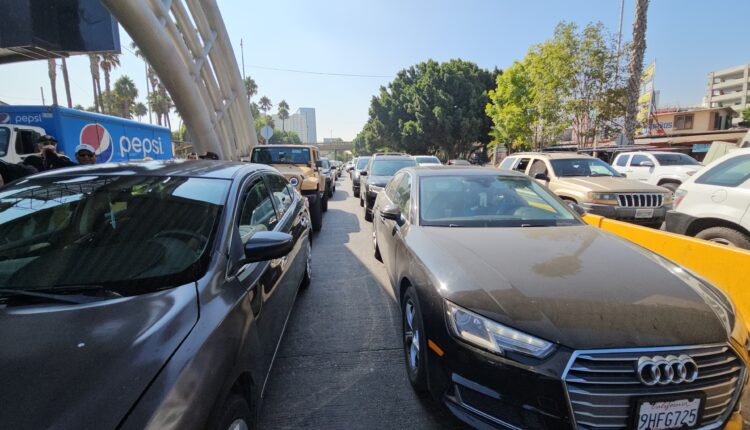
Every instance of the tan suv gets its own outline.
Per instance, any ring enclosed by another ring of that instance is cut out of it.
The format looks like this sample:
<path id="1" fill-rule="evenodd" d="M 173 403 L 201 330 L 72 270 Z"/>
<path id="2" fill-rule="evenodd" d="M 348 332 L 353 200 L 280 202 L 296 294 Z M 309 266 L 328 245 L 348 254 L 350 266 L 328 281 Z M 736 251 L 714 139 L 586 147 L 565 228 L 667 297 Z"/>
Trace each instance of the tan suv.
<path id="1" fill-rule="evenodd" d="M 561 198 L 578 204 L 590 213 L 616 219 L 654 227 L 660 227 L 668 210 L 672 208 L 672 193 L 664 188 L 629 179 L 598 158 L 575 153 L 517 153 L 503 159 L 499 169 L 513 170 L 525 173 L 548 187 Z"/>
<path id="2" fill-rule="evenodd" d="M 326 188 L 326 181 L 321 168 L 319 166 L 320 157 L 317 147 L 312 145 L 259 145 L 254 147 L 250 161 L 256 163 L 270 165 L 279 170 L 300 193 L 308 199 L 313 230 L 318 232 L 322 226 L 322 213 L 328 210 L 328 194 Z"/>

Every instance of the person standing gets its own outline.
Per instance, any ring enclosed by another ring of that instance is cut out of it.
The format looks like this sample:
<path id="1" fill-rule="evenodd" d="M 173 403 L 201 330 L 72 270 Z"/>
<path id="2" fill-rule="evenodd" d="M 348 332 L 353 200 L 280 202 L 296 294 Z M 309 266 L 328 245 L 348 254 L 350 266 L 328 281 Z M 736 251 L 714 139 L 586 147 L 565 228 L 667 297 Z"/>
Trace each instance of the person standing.
<path id="1" fill-rule="evenodd" d="M 92 165 L 96 164 L 96 157 L 95 150 L 92 145 L 84 144 L 79 144 L 75 149 L 75 156 L 77 161 L 79 165 Z"/>
<path id="2" fill-rule="evenodd" d="M 60 168 L 74 166 L 75 164 L 69 158 L 62 154 L 57 153 L 56 149 L 57 141 L 52 135 L 43 135 L 37 142 L 37 147 L 40 154 L 33 154 L 26 157 L 21 163 L 33 167 L 39 172 Z"/>

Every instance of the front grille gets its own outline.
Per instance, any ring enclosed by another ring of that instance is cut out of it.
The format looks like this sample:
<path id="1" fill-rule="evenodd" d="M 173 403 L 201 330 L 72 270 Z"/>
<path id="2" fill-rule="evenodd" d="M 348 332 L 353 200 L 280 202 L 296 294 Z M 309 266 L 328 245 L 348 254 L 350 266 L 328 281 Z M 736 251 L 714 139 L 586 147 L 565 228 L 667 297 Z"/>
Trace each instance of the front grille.
<path id="1" fill-rule="evenodd" d="M 745 370 L 742 362 L 727 345 L 677 348 L 626 350 L 615 352 L 599 352 L 595 351 L 577 352 L 573 357 L 564 377 L 572 412 L 578 429 L 600 428 L 615 429 L 627 428 L 630 424 L 630 418 L 634 413 L 634 406 L 639 398 L 665 396 L 669 397 L 698 392 L 706 395 L 700 425 L 704 428 L 717 428 L 727 419 L 735 404 L 745 377 Z M 641 383 L 635 372 L 636 364 L 641 356 L 676 355 L 685 354 L 693 358 L 698 366 L 698 377 L 694 382 L 675 385 L 649 387 Z"/>
<path id="2" fill-rule="evenodd" d="M 617 196 L 619 206 L 624 207 L 647 208 L 654 208 L 662 206 L 663 200 L 663 195 L 656 193 L 618 193 Z"/>

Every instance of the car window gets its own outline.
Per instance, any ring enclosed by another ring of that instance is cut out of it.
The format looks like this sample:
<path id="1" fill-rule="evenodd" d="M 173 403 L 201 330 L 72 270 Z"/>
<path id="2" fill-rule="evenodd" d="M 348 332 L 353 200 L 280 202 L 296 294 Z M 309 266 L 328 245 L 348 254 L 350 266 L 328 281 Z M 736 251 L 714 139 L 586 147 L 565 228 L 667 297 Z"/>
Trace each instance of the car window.
<path id="1" fill-rule="evenodd" d="M 361 157 L 357 159 L 356 165 L 356 169 L 359 170 L 364 170 L 366 166 L 367 166 L 370 159 L 370 157 Z"/>
<path id="2" fill-rule="evenodd" d="M 733 157 L 711 168 L 694 181 L 695 183 L 702 184 L 731 187 L 735 187 L 750 179 L 750 154 Z"/>
<path id="3" fill-rule="evenodd" d="M 514 168 L 513 170 L 523 173 L 525 173 L 525 171 L 530 162 L 531 158 L 521 158 L 519 162 Z"/>
<path id="4" fill-rule="evenodd" d="M 557 177 L 573 177 L 580 176 L 584 177 L 595 176 L 616 176 L 618 177 L 623 176 L 612 168 L 612 167 L 601 160 L 596 158 L 563 158 L 550 161 L 553 171 Z"/>
<path id="5" fill-rule="evenodd" d="M 516 160 L 516 158 L 512 157 L 506 157 L 502 162 L 499 167 L 501 169 L 505 170 L 509 170 L 511 169 L 513 164 Z"/>
<path id="6" fill-rule="evenodd" d="M 252 163 L 269 164 L 306 164 L 310 162 L 311 158 L 310 149 L 306 148 L 274 147 L 256 147 L 253 151 L 251 158 Z"/>
<path id="7" fill-rule="evenodd" d="M 370 166 L 368 168 L 368 173 L 372 176 L 392 176 L 399 170 L 406 167 L 414 166 L 416 163 L 414 159 L 410 158 L 405 158 L 403 159 L 374 159 Z"/>
<path id="8" fill-rule="evenodd" d="M 398 204 L 405 219 L 409 219 L 411 203 L 411 175 L 405 174 L 403 178 L 399 183 L 396 190 L 397 201 L 396 204 Z"/>
<path id="9" fill-rule="evenodd" d="M 539 173 L 548 174 L 548 170 L 546 164 L 543 160 L 537 159 L 532 164 L 529 171 L 529 176 L 534 177 L 534 175 L 538 174 Z"/>
<path id="10" fill-rule="evenodd" d="M 0 157 L 5 156 L 7 152 L 9 144 L 10 134 L 10 129 L 7 127 L 0 127 Z"/>
<path id="11" fill-rule="evenodd" d="M 290 193 L 288 181 L 282 176 L 275 174 L 267 175 L 268 183 L 277 209 L 279 213 L 279 218 L 281 218 L 291 206 L 293 201 L 293 194 Z"/>
<path id="12" fill-rule="evenodd" d="M 628 165 L 627 164 L 630 154 L 622 154 L 617 157 L 615 164 L 620 167 L 624 167 Z"/>
<path id="13" fill-rule="evenodd" d="M 640 154 L 634 154 L 632 157 L 630 165 L 632 166 L 630 167 L 641 167 L 639 163 L 646 161 L 651 161 L 650 158 L 644 155 Z"/>
<path id="14" fill-rule="evenodd" d="M 271 199 L 271 195 L 268 190 L 264 181 L 259 179 L 246 192 L 243 197 L 240 208 L 240 214 L 238 220 L 238 226 L 243 244 L 247 242 L 256 232 L 273 230 L 278 220 L 276 212 Z"/>
<path id="15" fill-rule="evenodd" d="M 416 159 L 417 163 L 422 164 L 441 164 L 440 160 L 437 157 L 433 156 L 417 156 Z"/>
<path id="16" fill-rule="evenodd" d="M 680 153 L 671 153 L 667 154 L 652 154 L 656 159 L 661 166 L 695 165 L 699 166 L 701 163 L 696 160 L 688 155 Z"/>

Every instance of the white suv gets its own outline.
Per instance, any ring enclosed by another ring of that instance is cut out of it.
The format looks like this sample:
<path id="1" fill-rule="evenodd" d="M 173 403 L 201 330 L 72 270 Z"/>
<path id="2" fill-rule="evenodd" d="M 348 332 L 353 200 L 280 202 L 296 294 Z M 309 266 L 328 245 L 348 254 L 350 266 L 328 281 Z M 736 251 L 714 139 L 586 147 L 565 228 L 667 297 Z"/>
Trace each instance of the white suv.
<path id="1" fill-rule="evenodd" d="M 666 220 L 666 230 L 741 248 L 750 249 L 750 148 L 736 150 L 716 160 L 690 178 L 678 188 L 675 194 L 674 210 L 667 213 Z"/>
<path id="2" fill-rule="evenodd" d="M 679 186 L 703 167 L 698 161 L 685 154 L 674 152 L 626 152 L 618 154 L 612 164 L 613 168 L 629 178 L 664 187 L 674 192 Z"/>

